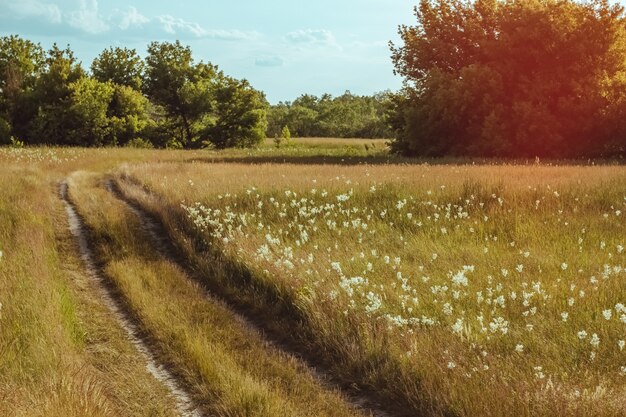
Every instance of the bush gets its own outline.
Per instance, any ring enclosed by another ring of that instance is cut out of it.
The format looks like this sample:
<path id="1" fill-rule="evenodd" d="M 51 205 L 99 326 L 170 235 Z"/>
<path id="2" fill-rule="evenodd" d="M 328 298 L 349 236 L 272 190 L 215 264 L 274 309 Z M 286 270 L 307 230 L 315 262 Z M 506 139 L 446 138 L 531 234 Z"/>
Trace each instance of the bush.
<path id="1" fill-rule="evenodd" d="M 148 141 L 138 137 L 136 137 L 127 142 L 125 146 L 130 148 L 143 149 L 153 149 L 154 147 L 152 143 Z"/>

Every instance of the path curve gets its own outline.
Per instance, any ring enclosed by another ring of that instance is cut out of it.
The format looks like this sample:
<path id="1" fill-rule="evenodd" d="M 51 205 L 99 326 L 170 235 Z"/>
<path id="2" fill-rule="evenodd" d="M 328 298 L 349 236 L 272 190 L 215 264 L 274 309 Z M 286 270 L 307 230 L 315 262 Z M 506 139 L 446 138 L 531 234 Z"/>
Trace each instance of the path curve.
<path id="1" fill-rule="evenodd" d="M 141 337 L 137 326 L 123 308 L 123 303 L 118 297 L 107 285 L 105 280 L 96 265 L 93 253 L 90 248 L 84 223 L 77 211 L 75 206 L 68 196 L 68 183 L 66 179 L 60 184 L 59 193 L 61 198 L 64 203 L 71 233 L 76 240 L 85 269 L 96 284 L 102 300 L 113 314 L 127 335 L 128 339 L 145 360 L 147 369 L 153 377 L 162 383 L 170 392 L 176 403 L 177 409 L 182 417 L 204 417 L 188 393 L 174 375 L 158 362 L 156 355 L 150 349 L 146 340 Z"/>

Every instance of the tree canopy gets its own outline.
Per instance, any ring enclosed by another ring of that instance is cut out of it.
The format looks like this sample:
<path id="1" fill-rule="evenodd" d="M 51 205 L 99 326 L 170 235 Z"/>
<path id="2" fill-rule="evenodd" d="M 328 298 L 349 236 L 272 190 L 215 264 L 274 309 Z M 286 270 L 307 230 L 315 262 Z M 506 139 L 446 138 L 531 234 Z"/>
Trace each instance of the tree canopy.
<path id="1" fill-rule="evenodd" d="M 626 154 L 626 100 L 626 24 L 623 7 L 601 0 L 579 2 L 568 0 L 422 0 L 415 9 L 417 25 L 401 26 L 399 30 L 403 45 L 392 45 L 392 56 L 397 73 L 404 77 L 405 88 L 393 97 L 390 120 L 397 135 L 392 148 L 404 154 L 433 156 L 464 155 L 525 157 L 571 157 Z"/>
<path id="2" fill-rule="evenodd" d="M 258 144 L 265 138 L 266 122 L 266 111 L 267 103 L 263 94 L 255 89 L 245 80 L 241 81 L 221 74 L 215 86 L 215 101 L 213 115 L 207 123 L 203 133 L 208 141 L 219 149 L 236 146 L 243 147 L 250 147 Z"/>
<path id="3" fill-rule="evenodd" d="M 204 146 L 230 147 L 235 146 L 253 146 L 265 138 L 267 102 L 263 94 L 253 89 L 246 80 L 237 80 L 227 76 L 210 63 L 195 62 L 190 48 L 179 43 L 155 42 L 149 44 L 145 61 L 134 50 L 125 48 L 110 48 L 105 50 L 92 62 L 90 75 L 86 72 L 69 47 L 62 49 L 55 45 L 45 53 L 39 45 L 15 36 L 0 38 L 0 144 L 7 144 L 13 136 L 28 144 L 51 144 L 81 146 L 144 144 L 193 148 Z"/>
<path id="4" fill-rule="evenodd" d="M 44 51 L 40 46 L 16 36 L 0 37 L 0 144 L 8 143 L 14 130 L 20 133 L 24 132 L 29 120 L 28 115 L 35 111 L 31 108 L 27 108 L 36 82 L 44 67 Z"/>
<path id="5" fill-rule="evenodd" d="M 144 62 L 134 49 L 116 47 L 104 50 L 99 56 L 95 58 L 91 66 L 91 72 L 94 78 L 99 81 L 104 82 L 110 81 L 116 84 L 129 87 L 139 91 L 141 90 L 144 65 Z"/>

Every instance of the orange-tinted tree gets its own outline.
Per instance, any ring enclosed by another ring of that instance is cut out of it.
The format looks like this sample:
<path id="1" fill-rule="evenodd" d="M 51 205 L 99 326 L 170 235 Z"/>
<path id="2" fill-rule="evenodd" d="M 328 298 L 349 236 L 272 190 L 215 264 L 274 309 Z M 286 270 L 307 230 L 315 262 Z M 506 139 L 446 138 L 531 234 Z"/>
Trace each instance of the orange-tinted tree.
<path id="1" fill-rule="evenodd" d="M 603 0 L 580 2 L 568 0 L 422 0 L 415 10 L 416 26 L 401 26 L 399 30 L 403 44 L 399 46 L 392 45 L 392 57 L 397 73 L 404 77 L 405 87 L 393 98 L 390 119 L 397 136 L 392 148 L 404 154 L 431 156 L 456 155 L 524 157 L 568 157 L 626 155 L 626 22 L 623 8 Z"/>

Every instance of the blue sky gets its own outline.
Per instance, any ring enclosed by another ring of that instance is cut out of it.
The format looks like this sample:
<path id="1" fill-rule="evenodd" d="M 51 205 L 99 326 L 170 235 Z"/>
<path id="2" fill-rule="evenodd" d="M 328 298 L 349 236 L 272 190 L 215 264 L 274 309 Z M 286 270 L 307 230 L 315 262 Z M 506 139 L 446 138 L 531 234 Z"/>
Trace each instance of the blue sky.
<path id="1" fill-rule="evenodd" d="M 143 55 L 149 41 L 172 41 L 177 39 L 193 48 L 195 59 L 215 63 L 228 74 L 240 78 L 247 78 L 255 87 L 264 91 L 270 101 L 291 100 L 304 93 L 337 95 L 349 90 L 357 94 L 367 94 L 400 87 L 402 81 L 393 74 L 388 41 L 397 41 L 397 25 L 413 23 L 412 7 L 417 0 L 319 0 L 299 1 L 277 0 L 268 1 L 254 0 L 177 0 L 162 2 L 143 0 L 0 0 L 0 35 L 16 34 L 40 43 L 47 49 L 54 41 L 63 46 L 69 44 L 87 69 L 101 50 L 109 46 L 129 46 Z"/>

